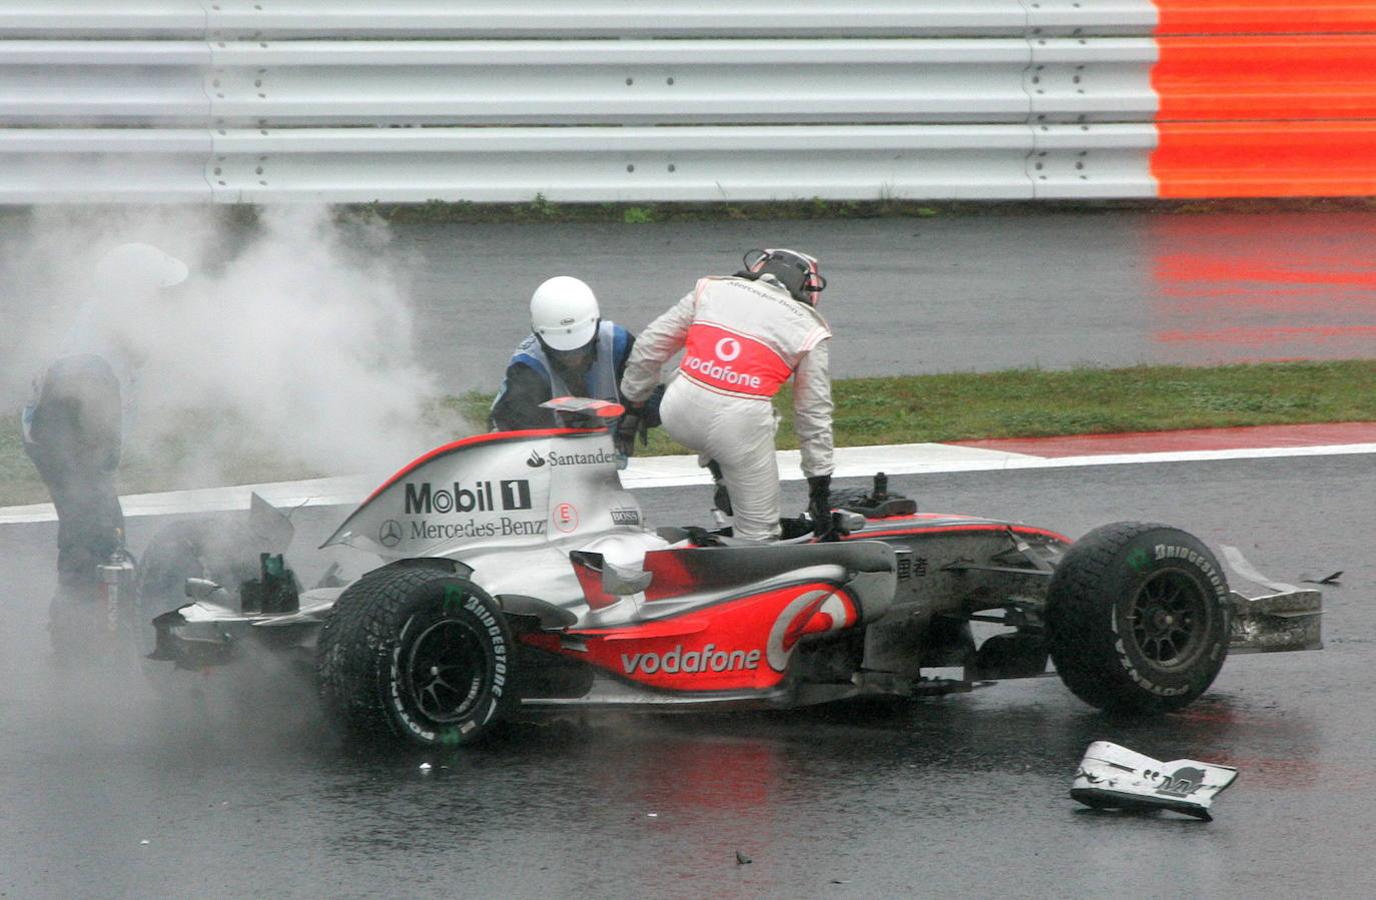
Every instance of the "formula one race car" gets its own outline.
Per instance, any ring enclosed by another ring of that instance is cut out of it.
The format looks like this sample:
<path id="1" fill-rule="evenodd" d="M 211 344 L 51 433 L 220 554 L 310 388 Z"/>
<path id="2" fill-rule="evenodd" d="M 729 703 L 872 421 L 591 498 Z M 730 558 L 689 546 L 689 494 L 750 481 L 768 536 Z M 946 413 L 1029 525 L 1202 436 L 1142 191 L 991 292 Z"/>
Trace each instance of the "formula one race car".
<path id="1" fill-rule="evenodd" d="M 1047 529 L 976 517 L 918 512 L 913 501 L 888 493 L 881 475 L 872 489 L 834 495 L 834 529 L 828 541 L 806 536 L 767 545 L 736 542 L 726 530 L 644 527 L 641 507 L 620 482 L 617 456 L 606 428 L 487 433 L 450 443 L 416 459 L 371 494 L 325 542 L 369 550 L 386 562 L 351 584 L 301 591 L 281 556 L 262 554 L 258 574 L 233 590 L 193 577 L 186 588 L 195 601 L 155 619 L 157 658 L 191 669 L 227 663 L 253 647 L 296 656 L 313 666 L 330 716 L 355 735 L 426 746 L 472 742 L 501 719 L 583 708 L 679 709 L 801 706 L 867 695 L 906 695 L 967 689 L 976 681 L 1042 675 L 1049 660 L 1074 694 L 1100 708 L 1150 713 L 1180 709 L 1209 688 L 1229 651 L 1319 648 L 1319 592 L 1301 591 L 1248 599 L 1230 591 L 1215 556 L 1195 537 L 1162 524 L 1118 523 L 1096 529 L 1075 543 Z M 1003 629 L 977 643 L 975 633 Z"/>

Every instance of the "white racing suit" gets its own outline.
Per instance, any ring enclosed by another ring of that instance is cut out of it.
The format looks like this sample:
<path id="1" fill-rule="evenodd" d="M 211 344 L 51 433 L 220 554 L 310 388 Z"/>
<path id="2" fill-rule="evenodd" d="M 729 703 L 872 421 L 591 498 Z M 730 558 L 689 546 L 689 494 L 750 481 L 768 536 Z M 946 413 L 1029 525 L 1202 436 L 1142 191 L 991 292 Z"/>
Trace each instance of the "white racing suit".
<path id="1" fill-rule="evenodd" d="M 694 290 L 648 326 L 637 339 L 620 387 L 627 401 L 642 402 L 659 383 L 662 368 L 681 348 L 685 352 L 660 408 L 662 426 L 672 438 L 720 465 L 734 512 L 734 535 L 743 540 L 768 541 L 779 536 L 779 479 L 774 446 L 775 419 L 770 398 L 793 376 L 795 429 L 800 443 L 802 470 L 807 477 L 831 474 L 833 467 L 832 405 L 828 359 L 829 326 L 813 308 L 796 300 L 770 276 L 755 281 L 738 277 L 701 278 Z"/>

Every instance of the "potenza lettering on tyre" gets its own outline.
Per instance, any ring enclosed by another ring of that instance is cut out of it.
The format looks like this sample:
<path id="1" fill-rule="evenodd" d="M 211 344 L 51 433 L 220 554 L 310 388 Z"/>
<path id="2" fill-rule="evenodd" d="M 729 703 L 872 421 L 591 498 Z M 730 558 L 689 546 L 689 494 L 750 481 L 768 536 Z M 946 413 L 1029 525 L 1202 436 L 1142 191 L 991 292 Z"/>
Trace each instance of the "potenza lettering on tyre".
<path id="1" fill-rule="evenodd" d="M 1195 537 L 1174 527 L 1154 523 L 1122 522 L 1099 527 L 1075 542 L 1060 561 L 1048 587 L 1046 618 L 1050 656 L 1064 683 L 1080 698 L 1105 710 L 1158 713 L 1181 708 L 1209 688 L 1227 656 L 1231 626 L 1226 579 L 1209 549 Z"/>
<path id="2" fill-rule="evenodd" d="M 1118 634 L 1115 646 L 1123 670 L 1144 690 L 1165 698 L 1184 695 L 1192 689 L 1186 684 L 1171 686 L 1158 683 L 1140 668 L 1128 648 L 1128 640 L 1141 645 L 1141 634 L 1149 629 L 1170 630 L 1170 613 L 1163 611 L 1156 612 L 1157 618 L 1164 618 L 1163 622 L 1149 622 L 1144 629 L 1136 621 L 1120 622 L 1119 609 L 1113 611 L 1113 633 Z M 1208 585 L 1219 600 L 1226 601 L 1227 585 L 1217 568 L 1198 550 L 1167 544 L 1157 544 L 1153 549 L 1152 560 L 1167 567 L 1176 559 L 1190 565 L 1208 580 Z M 1198 585 L 1196 574 L 1185 569 L 1155 568 L 1152 578 L 1176 577 Z M 1203 650 L 1211 660 L 1219 657 L 1226 650 L 1220 645 Z M 1130 636 L 1126 629 L 1138 630 L 1137 636 Z M 1139 645 L 1133 649 L 1141 654 L 1143 648 Z"/>
<path id="3" fill-rule="evenodd" d="M 390 702 L 397 721 L 419 742 L 427 744 L 461 743 L 470 733 L 492 721 L 501 706 L 508 680 L 510 647 L 503 624 L 482 597 L 458 585 L 446 585 L 439 607 L 417 611 L 404 622 L 392 650 L 389 682 Z"/>

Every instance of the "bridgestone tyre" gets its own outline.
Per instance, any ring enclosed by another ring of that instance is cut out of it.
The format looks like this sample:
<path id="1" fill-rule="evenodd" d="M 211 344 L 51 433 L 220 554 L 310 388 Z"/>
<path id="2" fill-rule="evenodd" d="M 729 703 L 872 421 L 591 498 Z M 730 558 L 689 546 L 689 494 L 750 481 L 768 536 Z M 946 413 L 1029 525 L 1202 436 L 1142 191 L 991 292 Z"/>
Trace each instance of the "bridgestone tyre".
<path id="1" fill-rule="evenodd" d="M 1230 631 L 1230 610 L 1226 580 L 1215 557 L 1200 541 L 1183 531 L 1165 525 L 1127 522 L 1101 526 L 1074 543 L 1060 562 L 1048 588 L 1046 618 L 1049 653 L 1062 680 L 1075 695 L 1091 705 L 1113 712 L 1160 713 L 1183 708 L 1209 688 L 1227 656 Z"/>
<path id="2" fill-rule="evenodd" d="M 364 577 L 342 593 L 322 628 L 318 641 L 317 666 L 321 695 L 330 717 L 352 735 L 365 740 L 428 747 L 467 744 L 482 738 L 516 701 L 511 687 L 514 647 L 510 625 L 494 600 L 467 579 L 433 569 L 389 567 Z"/>

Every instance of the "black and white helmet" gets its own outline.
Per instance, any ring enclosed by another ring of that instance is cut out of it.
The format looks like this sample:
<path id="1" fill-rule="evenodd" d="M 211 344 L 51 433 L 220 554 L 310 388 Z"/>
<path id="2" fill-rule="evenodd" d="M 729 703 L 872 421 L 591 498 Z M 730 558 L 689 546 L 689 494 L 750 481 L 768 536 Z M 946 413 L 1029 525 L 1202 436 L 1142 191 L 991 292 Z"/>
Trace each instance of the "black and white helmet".
<path id="1" fill-rule="evenodd" d="M 770 275 L 777 279 L 790 293 L 797 300 L 816 307 L 820 294 L 826 287 L 826 279 L 820 274 L 818 260 L 812 256 L 789 249 L 754 249 L 746 253 L 743 258 L 747 271 L 757 276 Z"/>

